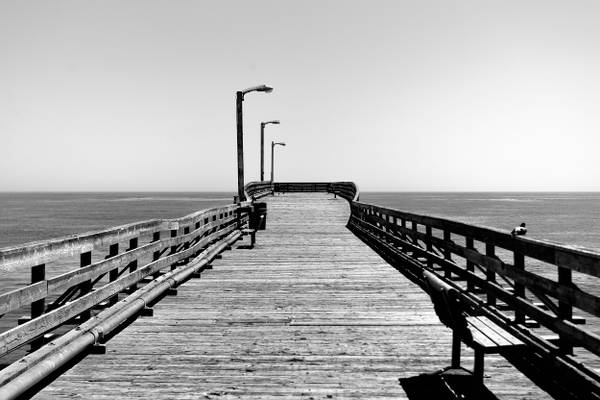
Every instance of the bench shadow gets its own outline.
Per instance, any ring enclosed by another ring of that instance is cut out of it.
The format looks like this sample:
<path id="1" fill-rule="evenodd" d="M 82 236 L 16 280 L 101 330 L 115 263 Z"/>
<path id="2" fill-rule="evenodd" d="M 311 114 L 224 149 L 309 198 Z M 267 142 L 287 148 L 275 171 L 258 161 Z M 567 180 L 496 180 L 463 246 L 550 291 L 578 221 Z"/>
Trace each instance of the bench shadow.
<path id="1" fill-rule="evenodd" d="M 410 377 L 399 379 L 401 385 L 410 400 L 498 400 L 498 398 L 481 382 L 476 379 L 470 371 L 462 368 L 454 368 L 448 367 L 442 370 L 430 373 L 425 373 Z"/>

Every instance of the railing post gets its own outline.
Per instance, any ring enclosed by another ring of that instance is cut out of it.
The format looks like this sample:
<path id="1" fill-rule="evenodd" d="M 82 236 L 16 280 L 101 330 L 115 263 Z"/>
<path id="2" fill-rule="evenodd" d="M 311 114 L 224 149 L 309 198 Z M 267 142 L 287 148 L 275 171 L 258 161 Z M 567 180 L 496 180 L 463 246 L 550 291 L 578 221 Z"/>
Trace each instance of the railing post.
<path id="1" fill-rule="evenodd" d="M 402 236 L 398 234 L 398 219 L 396 216 L 392 216 L 392 222 L 393 228 L 392 233 L 395 237 Z M 404 247 L 402 242 L 401 241 L 399 246 L 401 251 L 404 252 Z"/>
<path id="2" fill-rule="evenodd" d="M 384 236 L 381 232 L 382 228 L 382 224 L 380 220 L 381 216 L 379 212 L 376 210 L 374 210 L 374 223 L 377 228 L 379 228 L 380 229 L 376 232 L 376 236 L 381 240 L 382 240 Z"/>
<path id="3" fill-rule="evenodd" d="M 177 237 L 178 230 L 176 229 L 172 229 L 170 232 L 170 237 L 173 238 Z M 172 245 L 170 249 L 170 254 L 175 254 L 177 251 L 178 246 L 176 245 Z M 175 262 L 174 264 L 171 265 L 171 270 L 177 269 L 176 268 L 177 266 Z"/>
<path id="4" fill-rule="evenodd" d="M 432 238 L 432 230 L 431 226 L 427 225 L 426 226 L 426 239 L 427 261 L 427 267 L 432 268 L 433 268 L 433 264 L 432 257 L 433 253 Z"/>
<path id="5" fill-rule="evenodd" d="M 153 233 L 152 242 L 158 242 L 160 241 L 161 233 L 162 232 L 158 231 Z M 161 250 L 157 250 L 153 252 L 152 261 L 156 261 L 160 258 L 161 252 Z M 158 278 L 160 275 L 160 271 L 158 271 L 153 274 L 153 278 Z"/>
<path id="6" fill-rule="evenodd" d="M 444 259 L 450 261 L 452 261 L 451 251 L 449 245 L 452 241 L 451 239 L 451 235 L 450 231 L 444 229 L 443 234 L 443 238 L 446 245 L 444 248 Z M 444 274 L 445 278 L 451 278 L 451 272 L 449 269 L 445 268 L 444 270 Z"/>
<path id="7" fill-rule="evenodd" d="M 190 248 L 191 243 L 191 239 L 186 239 L 186 241 L 183 247 L 184 250 L 186 250 Z M 188 226 L 184 228 L 183 233 L 185 235 L 189 234 L 190 232 L 190 227 Z M 184 261 L 185 263 L 189 262 L 189 257 L 186 257 Z"/>
<path id="8" fill-rule="evenodd" d="M 496 306 L 496 297 L 491 291 L 487 290 L 487 304 L 491 306 Z M 490 257 L 495 258 L 495 246 L 492 244 L 486 243 L 486 256 Z M 486 280 L 489 282 L 495 282 L 495 278 L 496 276 L 495 272 L 488 268 L 486 268 Z"/>
<path id="9" fill-rule="evenodd" d="M 514 251 L 513 256 L 513 260 L 515 269 L 520 270 L 525 270 L 525 265 L 524 256 L 521 252 Z M 525 299 L 525 286 L 515 281 L 514 286 L 514 295 L 521 298 Z M 521 311 L 515 309 L 515 322 L 521 324 L 525 322 L 525 314 Z"/>
<path id="10" fill-rule="evenodd" d="M 472 237 L 466 237 L 465 240 L 465 244 L 466 248 L 470 250 L 474 250 L 474 241 Z M 471 273 L 474 273 L 475 268 L 475 264 L 472 262 L 467 260 L 466 265 L 466 270 Z M 474 288 L 474 284 L 472 279 L 468 277 L 467 282 L 467 290 L 471 292 Z"/>
<path id="11" fill-rule="evenodd" d="M 558 281 L 559 285 L 565 286 L 569 287 L 572 286 L 572 272 L 570 269 L 562 267 L 558 267 Z M 573 313 L 571 304 L 563 301 L 559 301 L 558 308 L 558 317 L 563 320 L 572 320 Z M 559 347 L 561 351 L 567 354 L 573 354 L 573 347 L 571 343 L 561 334 L 559 343 Z"/>
<path id="12" fill-rule="evenodd" d="M 92 260 L 92 252 L 88 251 L 80 254 L 80 268 L 83 268 L 91 264 Z M 92 283 L 91 279 L 81 283 L 81 296 L 85 295 L 91 292 L 92 288 Z M 89 319 L 91 315 L 91 310 L 86 310 L 80 314 L 82 321 Z"/>
<path id="13" fill-rule="evenodd" d="M 136 249 L 138 246 L 138 237 L 130 239 L 129 244 L 129 248 L 126 250 L 129 251 Z M 131 261 L 126 268 L 128 268 L 130 273 L 134 272 L 137 268 L 138 264 L 138 259 Z M 137 284 L 134 284 L 128 288 L 129 293 L 132 293 L 137 290 Z"/>
<path id="14" fill-rule="evenodd" d="M 115 244 L 111 244 L 109 247 L 109 252 L 106 258 L 107 259 L 114 257 L 118 255 L 119 249 L 119 245 L 120 244 L 116 243 Z M 113 282 L 118 278 L 119 274 L 118 268 L 115 268 L 109 271 L 109 282 Z M 118 301 L 118 294 L 113 295 L 108 301 L 109 305 L 113 305 L 117 303 Z"/>
<path id="15" fill-rule="evenodd" d="M 45 280 L 45 264 L 42 264 L 31 267 L 31 282 L 32 284 L 40 282 Z M 32 320 L 37 317 L 42 315 L 45 311 L 45 298 L 39 300 L 31 302 L 31 318 Z M 31 342 L 31 350 L 33 351 L 41 347 L 44 340 L 42 336 L 41 338 L 36 339 Z"/>
<path id="16" fill-rule="evenodd" d="M 415 236 L 414 234 L 411 238 L 411 242 L 416 245 L 418 246 L 418 240 L 416 234 L 418 232 L 418 229 L 417 224 L 415 221 L 411 221 L 411 228 L 414 233 L 415 231 Z M 414 254 L 414 250 L 412 253 Z"/>
<path id="17" fill-rule="evenodd" d="M 390 219 L 388 215 L 386 214 L 383 215 L 385 221 L 383 230 L 388 234 L 389 234 L 391 230 L 390 229 L 389 224 L 390 226 Z M 385 244 L 386 243 L 388 243 L 392 242 L 388 237 L 387 235 L 383 235 Z"/>
<path id="18" fill-rule="evenodd" d="M 400 219 L 401 223 L 400 225 L 403 229 L 400 231 L 402 232 L 401 236 L 404 242 L 408 241 L 409 239 L 405 231 L 406 227 L 407 229 L 406 220 L 403 218 Z M 408 250 L 408 246 L 403 245 L 402 247 L 402 251 L 406 254 Z"/>

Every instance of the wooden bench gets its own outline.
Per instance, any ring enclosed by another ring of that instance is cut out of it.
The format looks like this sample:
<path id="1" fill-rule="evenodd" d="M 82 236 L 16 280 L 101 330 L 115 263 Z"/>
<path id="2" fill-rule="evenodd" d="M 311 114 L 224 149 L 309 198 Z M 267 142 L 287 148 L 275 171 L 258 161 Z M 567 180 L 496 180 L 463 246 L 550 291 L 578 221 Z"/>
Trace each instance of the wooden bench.
<path id="1" fill-rule="evenodd" d="M 459 291 L 445 282 L 434 274 L 428 271 L 424 271 L 423 275 L 427 284 L 429 294 L 431 298 L 437 315 L 442 323 L 453 330 L 452 349 L 452 355 L 451 368 L 460 368 L 461 341 L 473 348 L 475 355 L 473 373 L 476 379 L 483 380 L 484 366 L 484 354 L 498 353 L 503 350 L 526 346 L 523 342 L 485 316 L 468 316 L 465 312 L 459 297 Z"/>

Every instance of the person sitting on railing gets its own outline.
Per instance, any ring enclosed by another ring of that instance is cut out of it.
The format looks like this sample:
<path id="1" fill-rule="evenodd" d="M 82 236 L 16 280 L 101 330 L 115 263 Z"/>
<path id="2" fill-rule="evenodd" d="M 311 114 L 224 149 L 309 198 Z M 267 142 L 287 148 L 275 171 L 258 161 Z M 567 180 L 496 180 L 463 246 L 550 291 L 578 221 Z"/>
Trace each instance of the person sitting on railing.
<path id="1" fill-rule="evenodd" d="M 516 227 L 511 231 L 511 235 L 514 237 L 518 235 L 525 235 L 527 232 L 526 223 L 524 222 L 520 224 L 521 225 Z"/>

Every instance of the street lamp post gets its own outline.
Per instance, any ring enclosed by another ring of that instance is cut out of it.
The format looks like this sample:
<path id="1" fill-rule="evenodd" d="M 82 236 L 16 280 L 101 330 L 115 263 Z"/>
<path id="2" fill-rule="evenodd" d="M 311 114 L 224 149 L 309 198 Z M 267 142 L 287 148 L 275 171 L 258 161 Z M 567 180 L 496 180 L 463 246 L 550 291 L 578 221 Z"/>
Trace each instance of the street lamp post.
<path id="1" fill-rule="evenodd" d="M 265 125 L 270 124 L 280 124 L 280 121 L 276 120 L 271 121 L 261 122 L 261 140 L 260 144 L 261 148 L 260 169 L 260 180 L 264 182 L 264 129 Z"/>
<path id="2" fill-rule="evenodd" d="M 238 202 L 242 202 L 246 200 L 244 192 L 244 171 L 243 148 L 243 112 L 242 103 L 243 103 L 245 94 L 254 91 L 270 93 L 273 89 L 265 85 L 255 86 L 244 90 L 236 92 L 236 108 L 237 130 L 237 146 L 238 192 Z"/>
<path id="3" fill-rule="evenodd" d="M 271 183 L 275 182 L 274 181 L 274 149 L 276 145 L 278 145 L 285 146 L 286 144 L 282 142 L 273 142 L 272 140 L 271 151 Z"/>

